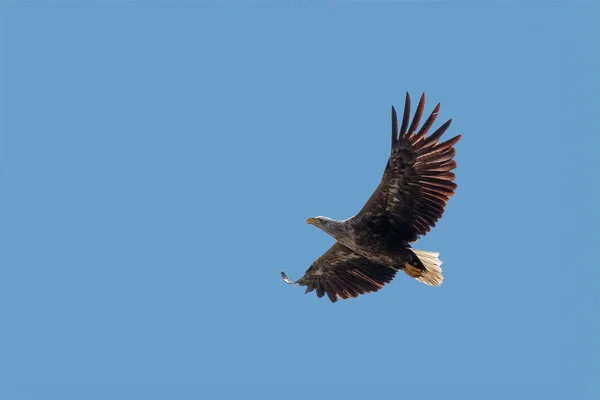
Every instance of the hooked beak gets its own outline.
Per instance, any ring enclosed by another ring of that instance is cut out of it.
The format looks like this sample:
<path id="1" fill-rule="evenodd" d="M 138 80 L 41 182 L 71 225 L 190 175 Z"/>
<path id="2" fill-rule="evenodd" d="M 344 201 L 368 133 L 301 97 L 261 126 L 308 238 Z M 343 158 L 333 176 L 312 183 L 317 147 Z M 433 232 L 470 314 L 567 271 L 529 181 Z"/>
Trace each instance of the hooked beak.
<path id="1" fill-rule="evenodd" d="M 309 224 L 316 225 L 317 220 L 316 219 L 311 217 L 306 220 L 306 223 Z"/>

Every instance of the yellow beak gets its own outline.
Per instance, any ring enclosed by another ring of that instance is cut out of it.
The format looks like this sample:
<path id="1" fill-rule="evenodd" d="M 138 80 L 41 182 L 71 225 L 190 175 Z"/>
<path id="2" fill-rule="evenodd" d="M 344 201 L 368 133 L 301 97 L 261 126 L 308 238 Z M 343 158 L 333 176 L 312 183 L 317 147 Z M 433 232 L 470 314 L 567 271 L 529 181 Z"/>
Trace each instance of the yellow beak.
<path id="1" fill-rule="evenodd" d="M 314 218 L 308 218 L 306 221 L 307 224 L 312 224 L 314 225 L 316 221 L 316 219 Z"/>

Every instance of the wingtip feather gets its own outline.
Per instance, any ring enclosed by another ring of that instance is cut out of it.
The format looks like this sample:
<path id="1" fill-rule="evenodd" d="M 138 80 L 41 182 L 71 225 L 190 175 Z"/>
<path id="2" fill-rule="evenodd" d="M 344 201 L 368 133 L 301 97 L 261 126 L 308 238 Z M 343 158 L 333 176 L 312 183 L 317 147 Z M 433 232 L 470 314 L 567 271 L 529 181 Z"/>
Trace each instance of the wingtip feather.
<path id="1" fill-rule="evenodd" d="M 394 106 L 392 104 L 392 153 L 395 148 L 398 141 L 398 124 L 397 113 Z"/>
<path id="2" fill-rule="evenodd" d="M 405 104 L 404 109 L 402 121 L 399 134 L 399 138 L 401 139 L 407 133 L 408 125 L 410 117 L 410 96 L 408 92 L 406 92 Z"/>
<path id="3" fill-rule="evenodd" d="M 292 281 L 282 269 L 281 272 L 281 276 L 286 283 L 291 284 L 297 284 L 297 282 L 296 281 Z"/>

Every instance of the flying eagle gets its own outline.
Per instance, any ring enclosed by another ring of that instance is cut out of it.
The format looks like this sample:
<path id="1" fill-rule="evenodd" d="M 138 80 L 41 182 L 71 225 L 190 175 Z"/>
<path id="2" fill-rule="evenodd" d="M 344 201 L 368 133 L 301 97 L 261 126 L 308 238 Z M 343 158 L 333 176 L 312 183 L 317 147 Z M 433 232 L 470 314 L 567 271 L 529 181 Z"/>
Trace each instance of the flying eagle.
<path id="1" fill-rule="evenodd" d="M 447 202 L 457 186 L 454 182 L 455 174 L 451 171 L 456 168 L 454 145 L 460 140 L 461 134 L 443 142 L 438 141 L 449 127 L 452 120 L 448 120 L 431 135 L 426 136 L 438 115 L 440 104 L 436 106 L 421 128 L 417 132 L 425 104 L 425 94 L 422 95 L 410 125 L 410 97 L 407 92 L 402 122 L 399 131 L 396 111 L 392 105 L 392 120 L 391 153 L 380 184 L 360 212 L 352 218 L 339 221 L 324 217 L 307 218 L 306 223 L 314 225 L 336 239 L 336 243 L 310 266 L 303 277 L 292 282 L 282 270 L 281 274 L 286 283 L 306 286 L 306 293 L 316 290 L 317 297 L 323 297 L 326 293 L 332 302 L 379 290 L 393 279 L 399 270 L 428 285 L 439 286 L 443 279 L 439 253 L 412 249 L 410 244 L 429 231 L 441 217 Z"/>

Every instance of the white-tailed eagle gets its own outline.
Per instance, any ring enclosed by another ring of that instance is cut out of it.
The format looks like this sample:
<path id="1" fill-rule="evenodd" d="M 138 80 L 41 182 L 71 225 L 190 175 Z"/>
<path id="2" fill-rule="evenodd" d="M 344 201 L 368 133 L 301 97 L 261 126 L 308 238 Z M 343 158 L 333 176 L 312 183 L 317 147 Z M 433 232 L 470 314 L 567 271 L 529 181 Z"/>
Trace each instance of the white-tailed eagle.
<path id="1" fill-rule="evenodd" d="M 317 297 L 322 297 L 326 294 L 332 302 L 379 290 L 393 279 L 399 270 L 428 285 L 439 286 L 443 279 L 438 253 L 412 249 L 410 244 L 429 231 L 443 214 L 446 203 L 453 194 L 457 186 L 453 181 L 455 176 L 452 170 L 456 168 L 454 145 L 460 140 L 461 134 L 443 142 L 439 140 L 451 124 L 450 119 L 429 136 L 426 135 L 437 117 L 440 105 L 436 106 L 423 125 L 419 127 L 425 104 L 425 94 L 422 95 L 410 125 L 410 97 L 407 92 L 402 122 L 399 131 L 396 111 L 392 106 L 392 122 L 391 153 L 380 184 L 360 212 L 352 218 L 340 221 L 324 217 L 308 218 L 307 223 L 312 224 L 335 238 L 336 242 L 329 250 L 312 264 L 303 277 L 292 282 L 282 270 L 281 274 L 286 283 L 306 286 L 306 293 L 316 290 Z"/>

